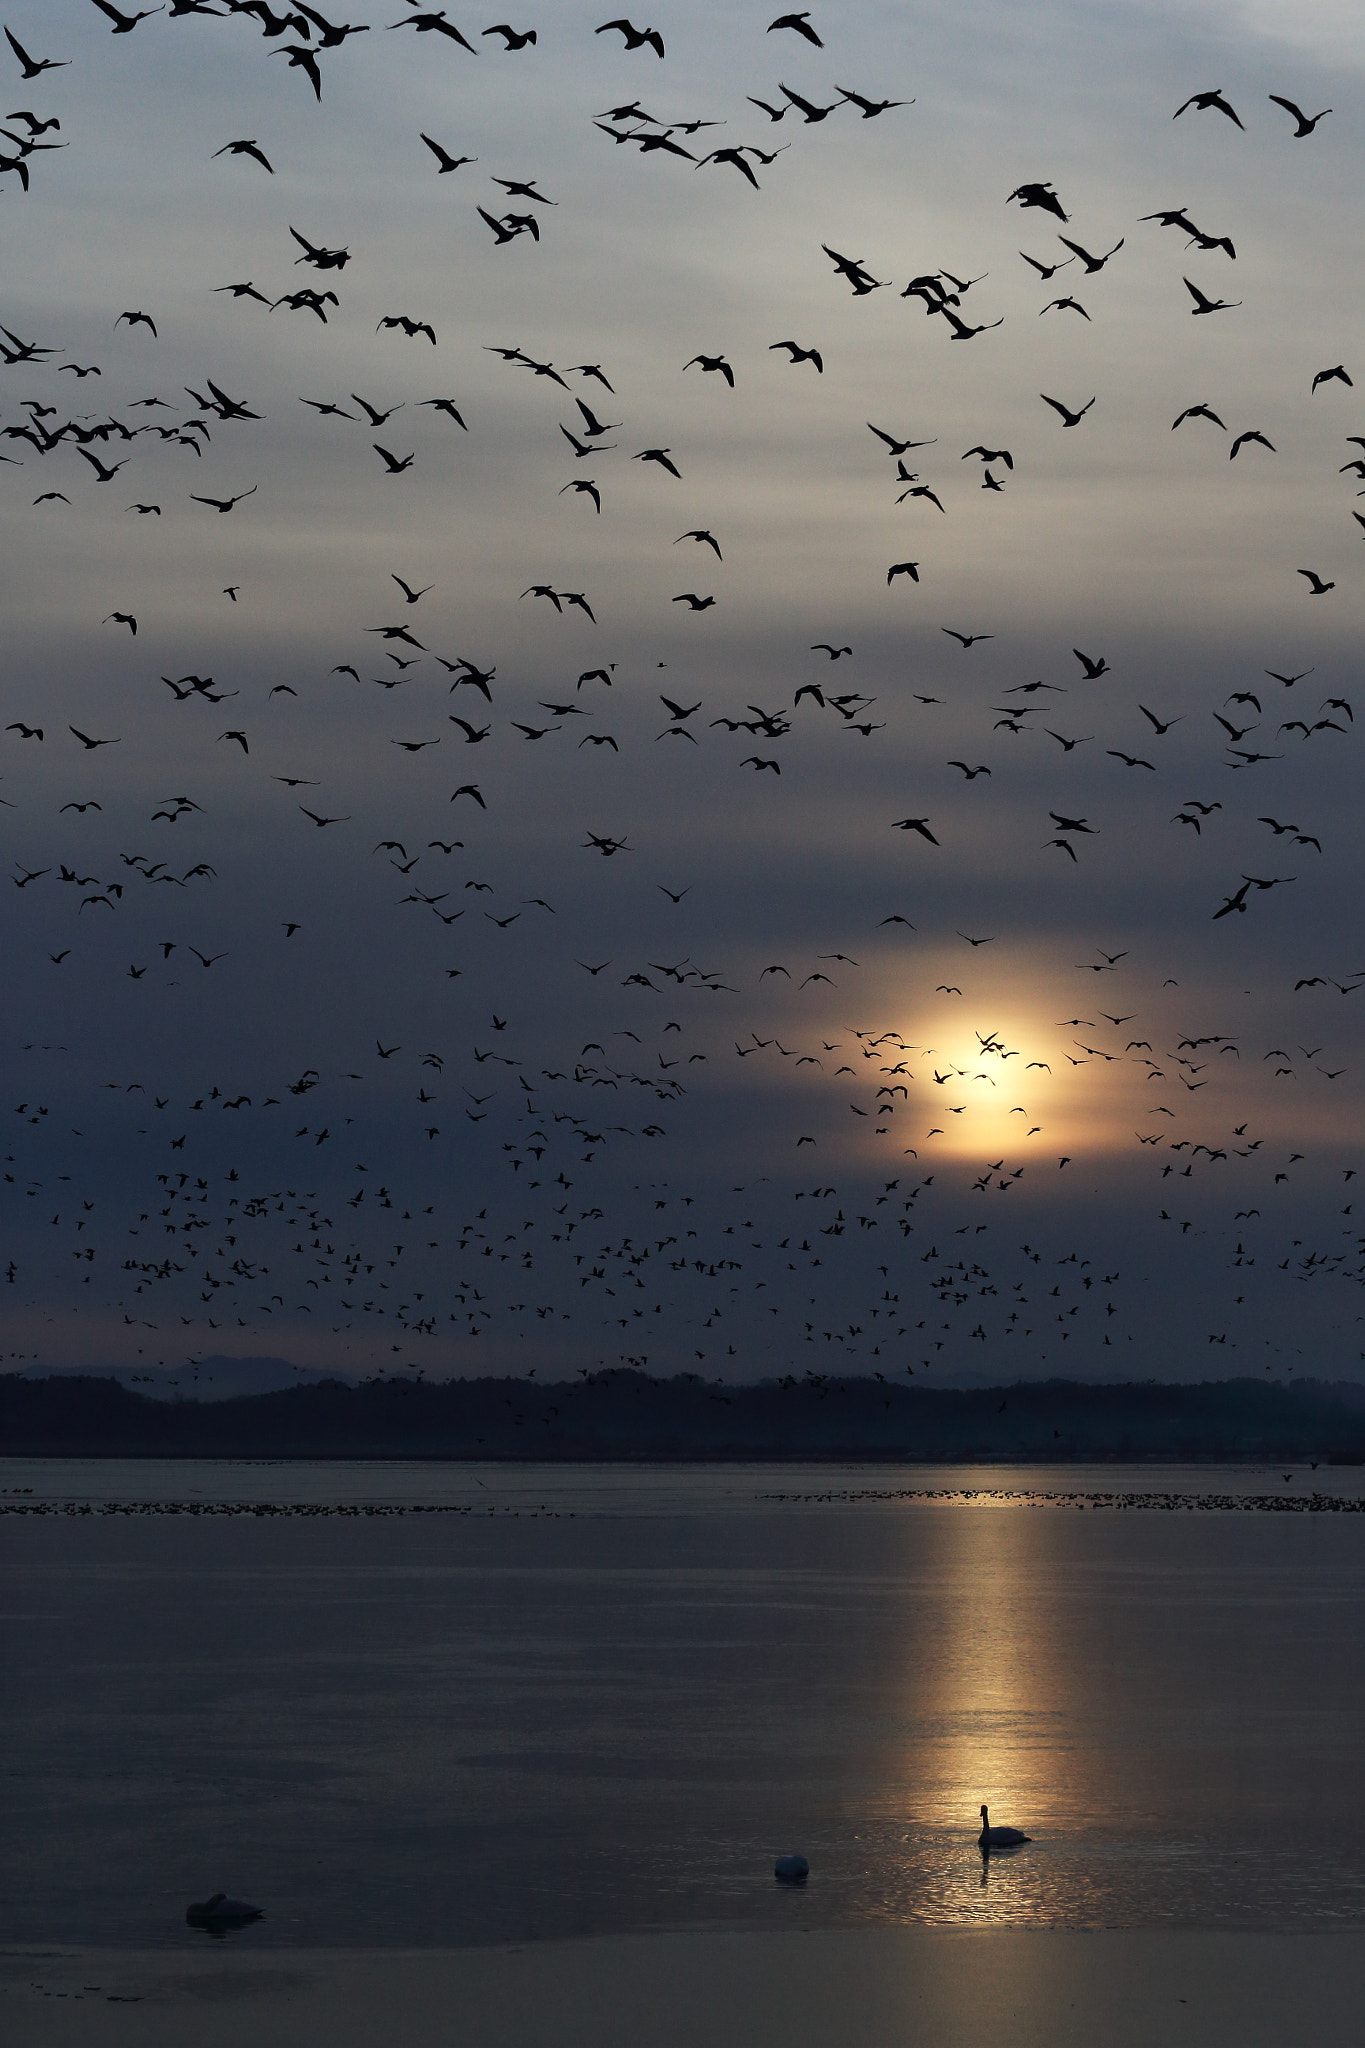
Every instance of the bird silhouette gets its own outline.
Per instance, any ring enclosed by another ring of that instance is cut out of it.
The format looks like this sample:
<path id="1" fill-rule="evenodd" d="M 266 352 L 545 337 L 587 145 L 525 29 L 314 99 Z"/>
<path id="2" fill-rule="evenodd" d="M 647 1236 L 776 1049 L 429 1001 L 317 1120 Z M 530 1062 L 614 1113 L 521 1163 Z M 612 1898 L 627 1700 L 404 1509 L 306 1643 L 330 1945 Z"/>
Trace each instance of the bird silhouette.
<path id="1" fill-rule="evenodd" d="M 805 348 L 793 340 L 788 340 L 769 345 L 769 352 L 776 350 L 786 350 L 789 354 L 790 361 L 793 367 L 806 362 L 811 362 L 819 374 L 823 375 L 824 365 L 822 355 L 818 350 Z"/>
<path id="2" fill-rule="evenodd" d="M 1020 185 L 1008 195 L 1007 204 L 1017 200 L 1022 208 L 1044 210 L 1065 223 L 1069 220 L 1050 182 L 1033 182 Z"/>
<path id="3" fill-rule="evenodd" d="M 809 10 L 781 15 L 768 25 L 767 34 L 782 29 L 791 30 L 801 35 L 815 48 L 824 48 L 823 41 L 811 24 Z"/>
<path id="4" fill-rule="evenodd" d="M 69 68 L 70 60 L 35 59 L 29 55 L 7 26 L 4 33 L 12 51 L 20 65 L 23 80 L 27 82 L 39 77 L 48 70 L 58 68 Z"/>
<path id="5" fill-rule="evenodd" d="M 1187 276 L 1183 280 L 1195 303 L 1191 310 L 1193 316 L 1213 313 L 1217 311 L 1231 309 L 1241 305 L 1240 301 L 1233 302 L 1209 299 Z"/>
<path id="6" fill-rule="evenodd" d="M 1062 401 L 1040 394 L 1044 402 L 1057 412 L 1062 421 L 1064 428 L 1070 428 L 1080 423 L 1096 401 L 1095 396 L 1078 410 L 1074 411 L 1067 407 Z"/>
<path id="7" fill-rule="evenodd" d="M 212 154 L 213 159 L 229 153 L 235 156 L 249 156 L 262 165 L 269 174 L 274 175 L 273 167 L 258 144 L 254 139 L 239 139 L 228 143 Z"/>
<path id="8" fill-rule="evenodd" d="M 626 52 L 631 52 L 649 46 L 661 60 L 666 56 L 662 36 L 654 29 L 638 29 L 626 19 L 617 19 L 601 25 L 594 33 L 600 34 L 610 31 L 618 31 L 622 36 Z"/>
<path id="9" fill-rule="evenodd" d="M 422 131 L 418 137 L 430 150 L 437 160 L 439 174 L 447 174 L 468 165 L 475 163 L 479 160 L 471 157 L 453 157 L 438 143 Z"/>
<path id="10" fill-rule="evenodd" d="M 1269 100 L 1285 109 L 1296 121 L 1295 138 L 1300 139 L 1311 135 L 1320 121 L 1333 111 L 1330 107 L 1311 117 L 1306 115 L 1293 101 L 1276 94 L 1269 94 Z"/>
<path id="11" fill-rule="evenodd" d="M 1081 262 L 1087 275 L 1094 275 L 1102 271 L 1108 261 L 1124 247 L 1123 237 L 1105 255 L 1097 256 L 1090 253 L 1082 245 L 1059 235 L 1058 240 L 1066 247 L 1071 250 L 1076 259 Z"/>
<path id="12" fill-rule="evenodd" d="M 1194 94 L 1177 108 L 1172 118 L 1178 118 L 1191 108 L 1201 111 L 1213 109 L 1222 113 L 1241 129 L 1243 125 L 1235 111 L 1223 97 L 1220 88 Z"/>

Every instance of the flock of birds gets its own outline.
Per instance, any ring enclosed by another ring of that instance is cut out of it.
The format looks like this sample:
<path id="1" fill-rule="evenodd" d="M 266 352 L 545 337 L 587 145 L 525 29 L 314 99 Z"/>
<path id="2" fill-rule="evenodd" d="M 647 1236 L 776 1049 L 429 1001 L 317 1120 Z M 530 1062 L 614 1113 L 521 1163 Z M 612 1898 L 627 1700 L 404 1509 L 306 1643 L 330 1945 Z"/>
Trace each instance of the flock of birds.
<path id="1" fill-rule="evenodd" d="M 963 970 L 918 994 L 916 1032 L 865 1021 L 859 950 L 909 941 L 968 841 L 955 795 L 886 816 L 915 878 L 852 936 L 743 966 L 695 917 L 705 884 L 654 870 L 647 825 L 587 811 L 542 893 L 525 894 L 511 813 L 542 810 L 611 759 L 642 779 L 665 754 L 779 792 L 852 741 L 876 754 L 908 716 L 925 762 L 938 710 L 957 715 L 958 755 L 932 764 L 939 790 L 997 791 L 1026 747 L 1070 776 L 1097 749 L 1117 776 L 1164 789 L 1175 729 L 1210 720 L 1236 782 L 1171 797 L 1166 829 L 1195 852 L 1260 835 L 1254 873 L 1233 852 L 1198 914 L 1213 928 L 1304 882 L 1333 852 L 1315 817 L 1275 796 L 1239 802 L 1248 772 L 1351 745 L 1353 702 L 1317 661 L 1265 669 L 1207 704 L 1124 688 L 1116 650 L 1074 646 L 1046 678 L 1012 678 L 1006 622 L 960 620 L 931 627 L 991 701 L 862 688 L 856 634 L 804 642 L 786 694 L 674 682 L 708 658 L 651 662 L 613 650 L 610 605 L 554 570 L 506 593 L 508 616 L 539 612 L 564 638 L 556 685 L 509 675 L 506 656 L 460 651 L 436 549 L 376 572 L 363 593 L 371 614 L 308 679 L 295 662 L 266 690 L 207 655 L 179 674 L 167 625 L 116 592 L 94 627 L 151 659 L 133 694 L 75 723 L 46 678 L 6 678 L 2 820 L 11 842 L 11 945 L 71 991 L 44 995 L 42 1035 L 17 1047 L 0 1263 L 19 1340 L 4 1362 L 42 1365 L 40 1329 L 84 1316 L 91 1343 L 162 1365 L 246 1340 L 367 1371 L 590 1370 L 603 1363 L 800 1372 L 1145 1372 L 1151 1364 L 1124 1271 L 1086 1250 L 1052 1132 L 1061 1081 L 1103 1076 L 1135 1110 L 1158 1179 L 1155 1222 L 1172 1238 L 1218 1239 L 1232 1286 L 1206 1339 L 1240 1369 L 1284 1370 L 1287 1353 L 1257 1325 L 1266 1267 L 1302 1284 L 1365 1275 L 1345 1166 L 1341 1215 L 1310 1241 L 1289 1202 L 1303 1154 L 1200 1101 L 1231 1067 L 1332 1086 L 1348 1073 L 1325 1026 L 1312 1047 L 1170 1025 L 1171 999 L 1125 948 L 1070 963 L 1088 997 L 1102 974 L 1119 1009 L 1084 1000 L 1056 1039 L 963 1017 Z M 228 536 L 261 512 L 272 411 L 225 368 L 165 381 L 165 312 L 111 306 L 121 372 L 23 321 L 0 325 L 0 461 L 8 520 L 106 514 L 177 543 L 192 519 Z M 687 449 L 633 425 L 628 371 L 492 340 L 480 345 L 504 391 L 548 400 L 543 446 L 570 465 L 545 491 L 601 532 L 643 479 L 681 504 L 669 615 L 700 633 L 726 604 L 733 557 L 722 517 L 695 513 Z M 293 967 L 329 913 L 295 905 L 293 870 L 248 865 L 242 823 L 272 797 L 269 828 L 320 840 L 338 875 L 368 868 L 401 890 L 381 910 L 420 989 L 380 988 L 391 1029 L 339 1059 L 293 1056 L 293 1025 L 186 1086 L 185 992 L 200 1030 L 225 980 L 248 1013 L 285 985 L 327 1043 L 364 961 Z M 373 324 L 411 381 L 400 399 L 349 376 L 293 395 L 312 433 L 366 443 L 364 485 L 399 492 L 478 441 L 482 421 L 418 288 Z M 1187 206 L 1154 209 L 1106 248 L 1051 179 L 1000 194 L 1030 229 L 1022 264 L 1049 296 L 1029 317 L 1096 326 L 1107 272 L 1135 234 L 1176 230 L 1191 316 L 1250 317 L 1223 285 L 1238 246 Z M 319 106 L 333 61 L 354 66 L 368 36 L 412 30 L 433 61 L 548 55 L 535 27 L 464 28 L 411 0 L 397 21 L 336 22 L 299 0 L 182 0 L 132 13 L 91 0 L 120 38 L 151 19 L 235 21 L 293 69 Z M 716 142 L 720 118 L 663 118 L 645 107 L 663 72 L 632 99 L 589 112 L 591 143 L 725 174 L 757 193 L 804 128 L 905 118 L 913 104 L 842 85 L 746 94 L 770 145 Z M 974 499 L 1026 487 L 1027 454 L 984 438 L 962 449 L 883 418 L 849 428 L 898 507 L 927 534 Z M 282 269 L 213 283 L 225 352 L 253 347 L 249 322 L 298 312 L 300 335 L 347 327 L 353 252 L 283 218 L 260 259 Z M 990 337 L 1007 316 L 970 298 L 984 279 L 942 268 L 897 280 L 812 233 L 809 256 L 860 304 L 891 291 L 953 343 Z M 685 340 L 675 374 L 736 404 L 755 381 L 833 375 L 821 337 L 774 334 L 756 361 Z M 537 177 L 491 175 L 471 209 L 500 264 L 540 244 L 564 199 Z M 64 111 L 27 107 L 4 116 L 0 190 L 22 199 L 78 140 Z M 323 734 L 340 692 L 393 709 L 359 798 L 334 796 Z M 656 939 L 603 896 L 599 954 L 553 956 L 559 895 L 592 889 L 591 864 L 648 896 Z M 791 1128 L 761 1144 L 762 1170 L 717 1190 L 710 1172 L 742 1092 L 778 1103 Z M 1064 789 L 1033 818 L 1036 850 L 1083 870 L 1109 825 Z M 1272 434 L 1200 397 L 1169 424 L 1245 465 L 1276 456 Z M 99 1016 L 137 984 L 147 1000 L 139 1071 L 98 1079 Z M 268 197 L 280 146 L 243 133 L 202 152 Z M 921 551 L 868 567 L 868 590 L 931 601 L 938 562 Z M 1312 1016 L 1365 985 L 1365 971 L 1314 958 L 1292 991 Z M 1040 425 L 1090 434 L 1101 392 L 1039 391 Z M 23 87 L 55 92 L 69 63 L 4 30 Z M 225 548 L 212 641 L 253 605 L 250 575 Z M 413 129 L 414 160 L 442 180 L 478 169 L 453 139 Z M 757 36 L 824 53 L 827 32 L 810 9 L 757 24 Z M 618 18 L 595 32 L 624 55 L 665 62 L 665 35 Z M 982 1208 L 1047 1178 L 1026 1239 Z M 1350 404 L 1353 374 L 1343 362 L 1313 368 L 1302 402 Z M 1173 114 L 1246 125 L 1222 91 L 1199 91 Z M 1365 487 L 1365 440 L 1343 418 L 1340 474 Z M 1268 94 L 1305 145 L 1329 115 Z M 1338 589 L 1329 564 L 1290 564 L 1309 602 Z M 968 965 L 1003 937 L 952 928 L 942 939 Z M 237 863 L 250 915 L 210 910 Z M 1198 1177 L 1214 1208 L 1181 1215 L 1171 1190 Z M 443 1036 L 429 1022 L 436 999 L 462 1006 Z M 808 1188 L 806 1147 L 839 1163 Z M 834 1025 L 834 993 L 864 1021 Z"/>

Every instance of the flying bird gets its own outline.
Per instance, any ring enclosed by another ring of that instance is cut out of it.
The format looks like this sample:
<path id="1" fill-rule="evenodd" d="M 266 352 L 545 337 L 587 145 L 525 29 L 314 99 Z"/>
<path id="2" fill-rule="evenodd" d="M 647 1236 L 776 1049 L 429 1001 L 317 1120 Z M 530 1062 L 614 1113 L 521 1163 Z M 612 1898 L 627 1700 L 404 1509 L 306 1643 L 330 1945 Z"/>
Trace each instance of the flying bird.
<path id="1" fill-rule="evenodd" d="M 803 36 L 809 43 L 818 48 L 824 48 L 823 41 L 810 22 L 810 10 L 781 15 L 768 26 L 766 34 L 782 29 L 791 30 Z"/>
<path id="2" fill-rule="evenodd" d="M 874 102 L 851 90 L 836 84 L 835 88 L 847 102 L 858 107 L 864 120 L 878 117 L 885 112 L 915 102 L 899 102 L 886 100 Z"/>
<path id="3" fill-rule="evenodd" d="M 1295 120 L 1296 124 L 1294 139 L 1300 139 L 1311 135 L 1320 121 L 1333 111 L 1330 107 L 1313 116 L 1309 117 L 1291 100 L 1276 94 L 1269 94 L 1269 100 L 1285 109 Z"/>
<path id="4" fill-rule="evenodd" d="M 478 54 L 455 25 L 446 20 L 444 10 L 421 12 L 404 18 L 399 22 L 388 25 L 391 29 L 409 25 L 419 33 L 436 32 L 457 43 L 473 56 Z"/>
<path id="5" fill-rule="evenodd" d="M 113 34 L 129 34 L 143 20 L 156 13 L 165 11 L 164 5 L 130 16 L 124 14 L 108 0 L 93 0 L 93 4 L 111 21 Z"/>
<path id="6" fill-rule="evenodd" d="M 1020 250 L 1020 257 L 1038 273 L 1041 281 L 1046 282 L 1051 280 L 1058 270 L 1074 262 L 1076 258 L 1071 256 L 1056 263 L 1048 265 Z"/>
<path id="7" fill-rule="evenodd" d="M 1110 251 L 1101 256 L 1094 255 L 1078 244 L 1065 237 L 1058 236 L 1058 240 L 1066 247 L 1072 251 L 1075 258 L 1082 263 L 1087 275 L 1094 275 L 1101 271 L 1110 258 L 1124 247 L 1123 237 Z"/>
<path id="8" fill-rule="evenodd" d="M 382 317 L 375 332 L 385 329 L 399 329 L 409 338 L 414 338 L 419 334 L 425 335 L 434 347 L 436 344 L 436 337 L 433 327 L 428 323 L 414 320 L 406 315 Z"/>
<path id="9" fill-rule="evenodd" d="M 270 174 L 274 174 L 272 166 L 257 143 L 254 139 L 241 139 L 230 142 L 211 154 L 214 159 L 228 152 L 236 156 L 249 156 L 260 163 Z"/>
<path id="10" fill-rule="evenodd" d="M 55 68 L 67 68 L 71 60 L 34 59 L 25 50 L 7 26 L 4 31 L 7 40 L 21 67 L 23 80 L 27 82 L 39 77 L 47 70 Z"/>
<path id="11" fill-rule="evenodd" d="M 1172 432 L 1187 420 L 1199 418 L 1205 419 L 1226 431 L 1225 423 L 1213 411 L 1207 403 L 1199 403 L 1188 407 L 1172 422 Z"/>
<path id="12" fill-rule="evenodd" d="M 1041 393 L 1040 398 L 1061 416 L 1064 428 L 1072 428 L 1083 419 L 1096 401 L 1095 396 L 1077 411 L 1072 411 L 1064 403 Z"/>
<path id="13" fill-rule="evenodd" d="M 883 286 L 863 267 L 861 260 L 848 258 L 825 244 L 821 244 L 822 250 L 830 259 L 835 269 L 851 285 L 853 296 L 863 296 Z M 808 116 L 808 121 L 819 111 L 812 109 Z M 833 108 L 824 111 L 830 112 Z"/>
<path id="14" fill-rule="evenodd" d="M 113 465 L 105 465 L 85 447 L 78 447 L 76 452 L 89 463 L 96 473 L 97 481 L 102 484 L 111 480 L 127 462 L 128 457 Z"/>
<path id="15" fill-rule="evenodd" d="M 682 367 L 685 369 L 699 364 L 705 372 L 717 372 L 721 374 L 731 390 L 735 389 L 735 380 L 732 367 L 723 356 L 710 357 L 698 354 Z"/>
<path id="16" fill-rule="evenodd" d="M 806 99 L 779 81 L 779 89 L 795 109 L 804 115 L 806 126 L 821 123 L 845 101 L 839 99 L 828 106 L 820 106 Z M 855 293 L 859 289 L 855 283 Z"/>
<path id="17" fill-rule="evenodd" d="M 818 350 L 804 348 L 794 341 L 788 340 L 769 345 L 769 352 L 786 349 L 789 353 L 792 367 L 804 362 L 812 362 L 818 373 L 823 375 L 824 369 L 823 358 Z"/>
<path id="18" fill-rule="evenodd" d="M 659 32 L 653 29 L 638 29 L 629 20 L 622 18 L 604 24 L 595 30 L 596 35 L 613 30 L 622 33 L 625 50 L 629 53 L 646 46 L 651 47 L 660 59 L 664 59 L 665 51 L 663 39 Z"/>
<path id="19" fill-rule="evenodd" d="M 873 434 L 885 443 L 892 458 L 898 460 L 907 452 L 916 448 L 934 444 L 929 440 L 899 439 L 874 425 L 870 421 L 866 423 Z"/>
<path id="20" fill-rule="evenodd" d="M 1190 312 L 1194 317 L 1240 306 L 1242 302 L 1233 302 L 1210 299 L 1186 276 L 1183 280 L 1195 303 Z"/>
<path id="21" fill-rule="evenodd" d="M 259 486 L 253 486 L 248 490 L 226 499 L 221 499 L 190 493 L 192 501 L 208 505 L 221 515 L 229 512 L 246 497 L 255 493 Z"/>
<path id="22" fill-rule="evenodd" d="M 1018 200 L 1023 209 L 1040 209 L 1048 212 L 1065 224 L 1069 220 L 1050 182 L 1035 182 L 1019 185 L 1008 197 L 1006 203 Z"/>
<path id="23" fill-rule="evenodd" d="M 1176 109 L 1172 119 L 1178 118 L 1191 107 L 1199 111 L 1216 110 L 1222 113 L 1241 129 L 1243 125 L 1233 107 L 1222 97 L 1221 88 L 1194 94 Z"/>
<path id="24" fill-rule="evenodd" d="M 300 68 L 312 84 L 316 100 L 320 103 L 322 95 L 322 78 L 315 54 L 309 45 L 305 44 L 286 45 L 273 54 L 286 56 L 291 68 Z"/>
<path id="25" fill-rule="evenodd" d="M 441 398 L 418 400 L 419 405 L 433 408 L 441 412 L 452 420 L 465 431 L 469 431 L 466 422 L 452 400 Z"/>
<path id="26" fill-rule="evenodd" d="M 437 159 L 439 174 L 446 174 L 478 161 L 471 157 L 451 157 L 443 147 L 423 132 L 419 132 L 419 138 L 431 151 Z"/>

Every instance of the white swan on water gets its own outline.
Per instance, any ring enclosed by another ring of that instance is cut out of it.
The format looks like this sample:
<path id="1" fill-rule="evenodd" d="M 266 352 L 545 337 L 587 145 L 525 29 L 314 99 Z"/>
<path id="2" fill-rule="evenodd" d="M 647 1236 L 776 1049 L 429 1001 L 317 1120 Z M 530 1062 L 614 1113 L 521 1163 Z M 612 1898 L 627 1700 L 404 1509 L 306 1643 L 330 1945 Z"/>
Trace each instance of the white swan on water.
<path id="1" fill-rule="evenodd" d="M 219 1933 L 228 1928 L 238 1928 L 265 1917 L 263 1911 L 243 1900 L 232 1898 L 222 1893 L 216 1893 L 204 1902 L 191 1902 L 186 1913 L 186 1924 Z"/>
<path id="2" fill-rule="evenodd" d="M 979 1848 L 985 1853 L 998 1849 L 1012 1848 L 1029 1842 L 1032 1838 L 1018 1829 L 1008 1826 L 990 1826 L 987 1805 L 981 1804 L 980 1811 L 982 1826 L 978 1841 Z"/>

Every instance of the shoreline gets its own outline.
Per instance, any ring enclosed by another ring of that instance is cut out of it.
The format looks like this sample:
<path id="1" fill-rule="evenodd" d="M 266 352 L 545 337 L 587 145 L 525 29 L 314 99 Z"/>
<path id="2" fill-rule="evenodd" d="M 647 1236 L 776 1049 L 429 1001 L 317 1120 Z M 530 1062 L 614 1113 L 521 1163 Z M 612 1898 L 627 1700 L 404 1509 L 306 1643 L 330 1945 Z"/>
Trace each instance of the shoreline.
<path id="1" fill-rule="evenodd" d="M 86 1947 L 0 1948 L 0 2026 L 9 2048 L 179 2048 L 188 2038 L 207 2048 L 393 2048 L 518 2048 L 551 2034 L 560 2048 L 766 2048 L 795 2040 L 854 2048 L 978 2048 L 984 2031 L 1007 2028 L 1015 2048 L 1278 2048 L 1294 2037 L 1323 2048 L 1353 2048 L 1359 2037 L 1359 1986 L 1365 1959 L 1365 1929 L 1296 1933 L 1149 1930 L 1080 1931 L 906 1928 L 757 1934 L 663 1933 L 488 1948 L 429 1950 L 257 1950 L 245 1938 L 178 1950 L 125 1951 Z"/>
<path id="2" fill-rule="evenodd" d="M 1083 1462 L 1365 1459 L 1365 1387 L 1356 1382 L 1279 1383 L 1238 1377 L 1206 1382 L 1020 1380 L 989 1387 L 937 1387 L 856 1375 L 816 1375 L 734 1383 L 721 1395 L 694 1373 L 658 1379 L 633 1368 L 612 1368 L 569 1381 L 493 1378 L 343 1381 L 335 1378 L 221 1399 L 157 1399 L 101 1376 L 0 1374 L 0 1436 L 11 1456 L 344 1459 L 348 1458 L 560 1464 L 588 1461 L 650 1466 L 707 1463 Z"/>

